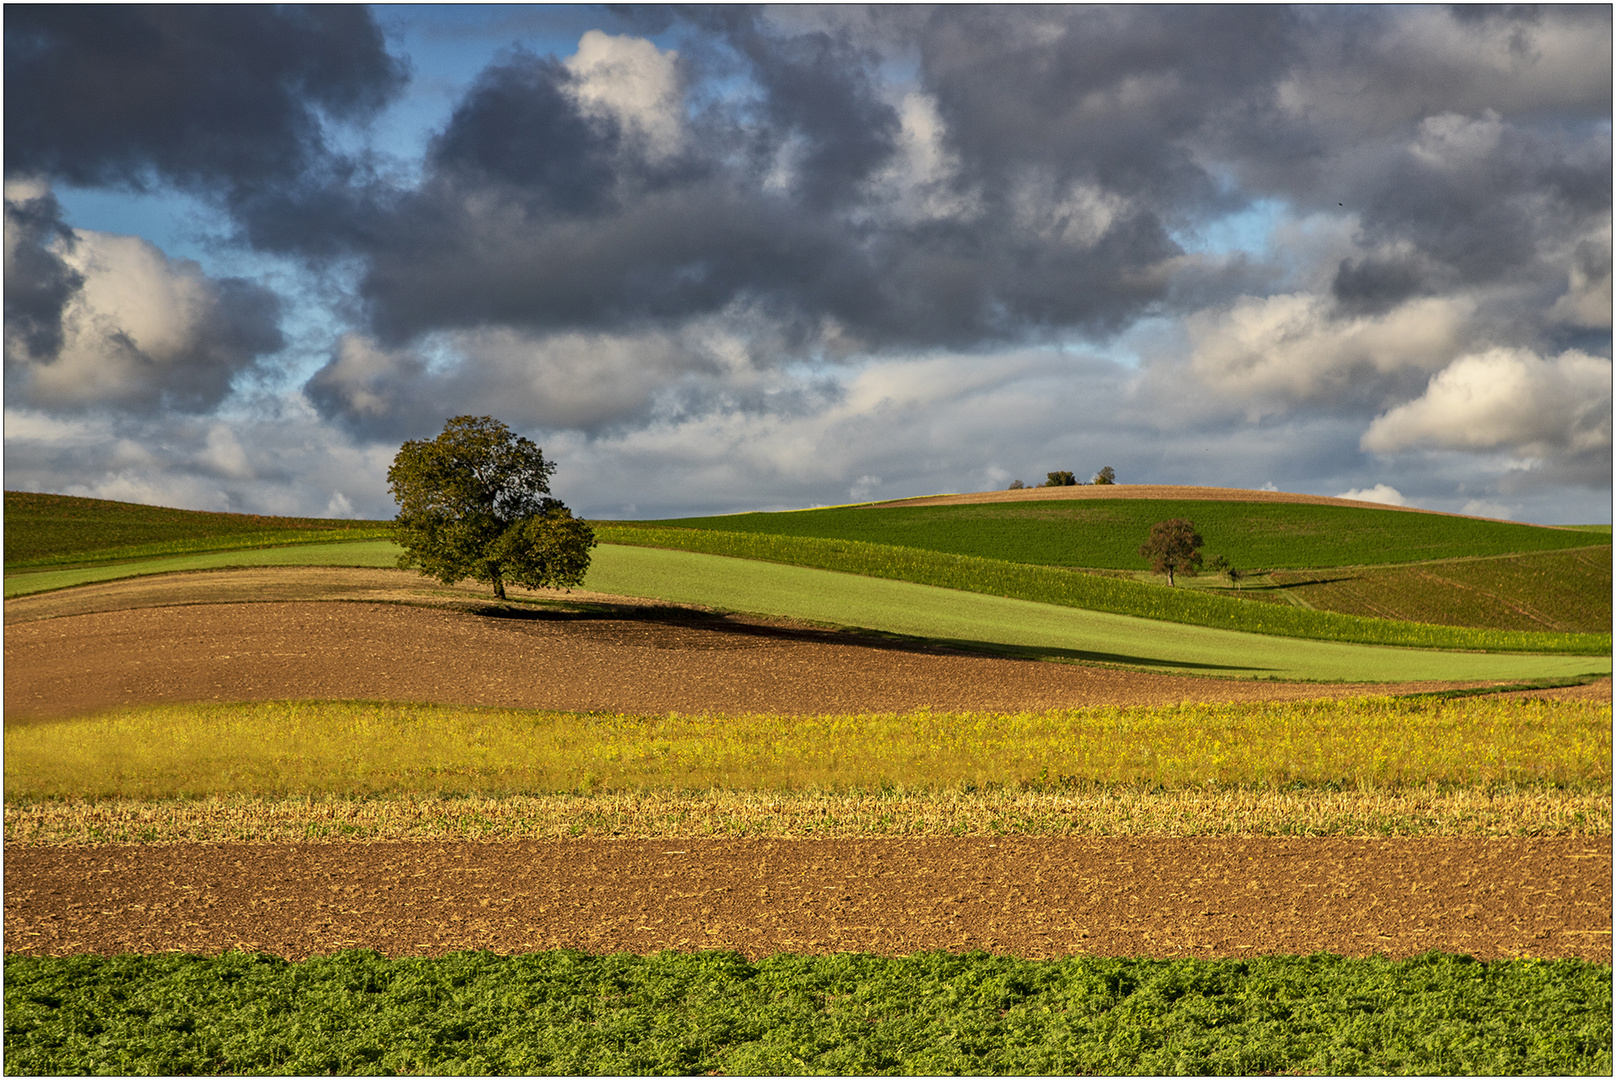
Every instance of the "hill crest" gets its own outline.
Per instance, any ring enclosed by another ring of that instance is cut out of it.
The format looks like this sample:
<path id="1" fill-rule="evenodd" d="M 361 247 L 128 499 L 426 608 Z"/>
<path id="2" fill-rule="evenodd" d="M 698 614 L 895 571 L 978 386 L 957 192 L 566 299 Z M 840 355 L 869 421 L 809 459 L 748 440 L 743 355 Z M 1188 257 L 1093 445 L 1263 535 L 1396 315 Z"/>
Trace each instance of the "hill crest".
<path id="1" fill-rule="evenodd" d="M 1455 514 L 1409 506 L 1398 506 L 1385 503 L 1271 490 L 1179 485 L 1112 484 L 1013 489 L 916 497 L 864 504 L 870 507 L 892 507 L 964 505 L 989 503 L 1070 499 L 1163 499 L 1307 504 L 1379 509 L 1455 517 L 1473 517 L 1477 520 L 1505 521 L 1511 524 L 1531 524 L 1500 519 Z"/>

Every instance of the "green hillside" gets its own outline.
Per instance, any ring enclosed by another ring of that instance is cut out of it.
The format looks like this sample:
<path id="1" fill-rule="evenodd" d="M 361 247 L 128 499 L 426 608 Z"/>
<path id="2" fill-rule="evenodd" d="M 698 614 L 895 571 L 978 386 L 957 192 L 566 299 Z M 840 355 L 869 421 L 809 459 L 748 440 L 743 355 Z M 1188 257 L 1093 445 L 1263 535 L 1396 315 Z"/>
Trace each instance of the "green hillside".
<path id="1" fill-rule="evenodd" d="M 1175 518 L 1192 520 L 1205 541 L 1207 556 L 1222 554 L 1241 569 L 1296 569 L 1405 563 L 1441 559 L 1567 549 L 1589 545 L 1587 532 L 1447 515 L 1324 505 L 1191 500 L 1075 499 L 1069 500 L 912 507 L 865 506 L 618 523 L 859 541 L 1040 565 L 1138 571 L 1144 565 L 1137 552 L 1154 522 Z"/>
<path id="2" fill-rule="evenodd" d="M 4 554 L 6 569 L 106 562 L 208 551 L 349 539 L 385 538 L 388 534 L 386 523 L 378 522 L 192 511 L 116 501 L 60 495 L 8 491 L 4 493 Z"/>

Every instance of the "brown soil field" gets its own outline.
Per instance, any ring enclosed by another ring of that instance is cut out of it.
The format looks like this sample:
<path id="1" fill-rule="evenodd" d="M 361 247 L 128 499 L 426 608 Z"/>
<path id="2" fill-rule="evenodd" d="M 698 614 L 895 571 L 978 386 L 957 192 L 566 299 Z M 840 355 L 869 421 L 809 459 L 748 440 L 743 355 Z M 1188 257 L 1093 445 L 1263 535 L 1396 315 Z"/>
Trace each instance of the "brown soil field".
<path id="1" fill-rule="evenodd" d="M 4 950 L 13 954 L 254 949 L 294 958 L 362 945 L 395 956 L 464 950 L 734 948 L 746 953 L 979 949 L 1035 957 L 1081 953 L 1161 956 L 1328 952 L 1401 956 L 1439 948 L 1486 958 L 1523 955 L 1611 960 L 1611 843 L 1609 838 L 1175 838 L 942 837 L 841 839 L 650 839 L 6 847 Z M 180 700 L 363 698 L 552 708 L 729 713 L 1021 708 L 1344 695 L 1389 688 L 1226 681 L 1002 659 L 797 625 L 573 594 L 574 611 L 494 604 L 393 571 L 274 570 L 139 579 L 6 602 L 5 681 L 7 723 L 115 705 Z M 1570 692 L 1609 700 L 1610 681 Z"/>
<path id="2" fill-rule="evenodd" d="M 1296 493 L 1200 486 L 1115 484 L 1111 485 L 1080 485 L 1050 488 L 1041 487 L 956 494 L 945 494 L 888 501 L 869 505 L 888 506 L 960 505 L 997 502 L 1072 499 L 1163 499 L 1290 503 L 1398 510 L 1415 513 L 1442 513 L 1413 507 L 1399 507 L 1381 503 Z"/>
<path id="3" fill-rule="evenodd" d="M 982 656 L 940 647 L 678 607 L 651 607 L 585 593 L 561 597 L 592 608 L 572 611 L 489 603 L 467 590 L 427 589 L 411 572 L 322 569 L 211 571 L 107 583 L 6 601 L 5 714 L 11 722 L 139 703 L 300 699 L 368 699 L 551 709 L 710 714 L 885 712 L 922 708 L 1008 711 L 1102 704 L 1156 705 L 1192 701 L 1290 700 L 1390 692 L 1386 685 L 1281 683 L 1170 675 Z M 1397 693 L 1450 688 L 1467 683 L 1396 684 Z"/>
<path id="4" fill-rule="evenodd" d="M 1407 956 L 1435 949 L 1488 959 L 1529 955 L 1611 961 L 1611 841 L 1570 838 L 1524 840 L 1224 838 L 1103 840 L 951 838 L 914 840 L 575 840 L 469 844 L 399 843 L 16 849 L 7 853 L 5 909 L 6 950 L 31 954 L 257 950 L 294 958 L 360 946 L 391 955 L 435 955 L 473 947 L 507 953 L 565 947 L 597 952 L 727 948 L 755 957 L 781 951 L 905 954 L 924 949 L 981 950 L 1044 958 L 1079 954 L 1213 957 L 1273 953 Z"/>

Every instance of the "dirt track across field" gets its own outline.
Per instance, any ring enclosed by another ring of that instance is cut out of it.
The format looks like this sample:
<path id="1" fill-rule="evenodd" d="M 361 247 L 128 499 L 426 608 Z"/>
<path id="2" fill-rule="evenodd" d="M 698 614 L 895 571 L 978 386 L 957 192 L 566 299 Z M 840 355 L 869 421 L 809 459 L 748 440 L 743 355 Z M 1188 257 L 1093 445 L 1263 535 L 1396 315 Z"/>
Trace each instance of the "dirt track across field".
<path id="1" fill-rule="evenodd" d="M 953 838 L 924 840 L 590 840 L 463 844 L 406 843 L 17 849 L 6 853 L 6 951 L 34 954 L 257 950 L 293 958 L 361 946 L 391 955 L 434 955 L 475 947 L 510 953 L 562 947 L 598 952 L 732 948 L 754 957 L 781 951 L 904 954 L 926 949 L 985 950 L 1034 958 L 1075 955 L 1238 956 L 1271 953 L 1407 956 L 1435 949 L 1485 958 L 1573 956 L 1610 963 L 1611 841 L 1567 838 L 1513 840 L 1282 838 L 1112 839 Z"/>

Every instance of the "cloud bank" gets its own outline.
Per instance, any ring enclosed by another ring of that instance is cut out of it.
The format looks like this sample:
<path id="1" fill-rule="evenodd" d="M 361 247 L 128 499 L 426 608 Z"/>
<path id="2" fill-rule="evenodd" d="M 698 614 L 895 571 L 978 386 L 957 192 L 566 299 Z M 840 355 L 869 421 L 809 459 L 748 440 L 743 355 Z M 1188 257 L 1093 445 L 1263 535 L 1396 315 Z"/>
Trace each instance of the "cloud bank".
<path id="1" fill-rule="evenodd" d="M 243 507 L 273 486 L 241 439 L 236 476 L 196 464 L 233 457 L 197 433 L 227 414 L 295 416 L 332 461 L 434 433 L 449 414 L 487 412 L 567 453 L 594 508 L 732 509 L 969 488 L 1112 464 L 1122 479 L 1354 492 L 1450 510 L 1474 503 L 1538 516 L 1608 517 L 1611 474 L 1611 14 L 1607 8 L 963 7 L 618 11 L 559 46 L 490 24 L 486 51 L 407 152 L 367 134 L 417 101 L 409 49 L 432 36 L 434 8 L 391 13 L 426 36 L 384 32 L 374 13 L 359 8 L 121 8 L 104 18 L 66 8 L 18 8 L 6 22 L 6 392 L 25 430 L 82 422 L 103 441 L 63 457 L 7 430 L 7 463 L 28 461 L 30 483 L 94 485 L 118 476 L 210 475 Z M 299 268 L 305 289 L 208 270 L 144 239 L 76 226 L 56 196 L 67 189 L 182 193 L 225 214 L 234 248 Z M 116 447 L 169 423 L 189 449 L 136 466 Z M 333 499 L 323 466 L 307 464 L 305 510 Z M 355 513 L 389 514 L 381 491 L 342 491 Z"/>

